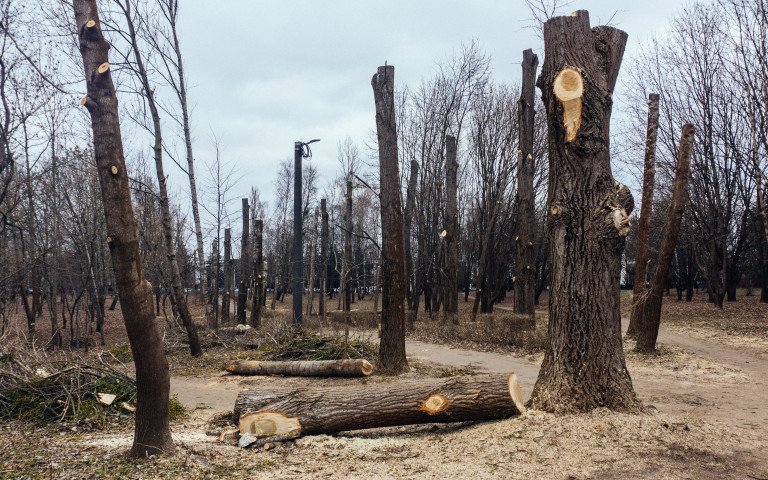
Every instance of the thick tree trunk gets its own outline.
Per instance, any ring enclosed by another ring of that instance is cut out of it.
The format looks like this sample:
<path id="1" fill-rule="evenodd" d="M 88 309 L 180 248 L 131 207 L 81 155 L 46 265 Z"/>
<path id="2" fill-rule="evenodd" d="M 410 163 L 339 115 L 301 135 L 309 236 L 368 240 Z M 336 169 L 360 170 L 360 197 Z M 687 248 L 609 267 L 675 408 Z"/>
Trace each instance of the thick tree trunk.
<path id="1" fill-rule="evenodd" d="M 446 196 L 444 237 L 446 256 L 445 264 L 444 305 L 444 318 L 447 323 L 458 324 L 458 231 L 458 203 L 457 194 L 458 190 L 457 175 L 458 170 L 457 153 L 457 139 L 453 136 L 447 134 L 445 139 L 446 147 Z"/>
<path id="2" fill-rule="evenodd" d="M 530 316 L 529 327 L 535 327 L 535 286 L 536 276 L 534 250 L 535 236 L 534 174 L 535 170 L 534 146 L 535 126 L 535 80 L 538 63 L 538 58 L 530 49 L 523 51 L 521 95 L 518 104 L 519 138 L 518 177 L 518 186 L 516 194 L 516 219 L 515 248 L 516 253 L 514 290 L 515 294 L 514 313 Z"/>
<path id="3" fill-rule="evenodd" d="M 254 223 L 254 270 L 255 288 L 254 288 L 250 321 L 251 326 L 255 328 L 259 328 L 261 320 L 262 308 L 264 301 L 264 266 L 263 253 L 263 219 L 257 219 Z"/>
<path id="4" fill-rule="evenodd" d="M 669 270 L 682 218 L 688 198 L 688 186 L 691 156 L 695 129 L 691 123 L 683 126 L 676 172 L 673 195 L 665 226 L 663 239 L 661 244 L 658 258 L 651 285 L 646 295 L 642 308 L 643 316 L 638 328 L 636 349 L 640 352 L 651 352 L 655 350 L 660 323 L 662 300 L 662 295 Z"/>
<path id="5" fill-rule="evenodd" d="M 308 435 L 337 433 L 343 431 L 416 424 L 495 420 L 515 416 L 525 411 L 520 388 L 514 374 L 494 374 L 488 375 L 460 377 L 368 385 L 364 386 L 307 388 L 266 391 L 262 389 L 242 391 L 237 397 L 233 418 L 238 421 L 241 433 L 251 433 L 258 437 L 285 436 L 292 438 Z"/>
<path id="6" fill-rule="evenodd" d="M 325 295 L 328 289 L 328 247 L 329 225 L 329 217 L 326 204 L 326 199 L 322 198 L 320 203 L 321 213 L 321 221 L 320 270 L 320 289 L 318 311 L 320 318 L 324 318 L 326 311 Z"/>
<path id="7" fill-rule="evenodd" d="M 237 324 L 246 324 L 246 309 L 251 262 L 250 259 L 250 240 L 249 225 L 250 215 L 249 202 L 248 198 L 242 198 L 242 233 L 241 240 L 239 288 L 237 302 Z"/>
<path id="8" fill-rule="evenodd" d="M 376 119 L 380 172 L 380 195 L 382 238 L 381 253 L 382 297 L 381 334 L 379 354 L 379 368 L 383 373 L 396 374 L 404 371 L 408 368 L 405 352 L 405 279 L 403 227 L 398 159 L 396 116 L 394 106 L 394 66 L 384 66 L 379 68 L 372 81 L 376 110 Z"/>
<path id="9" fill-rule="evenodd" d="M 134 439 L 131 455 L 135 457 L 145 457 L 151 454 L 172 453 L 174 449 L 169 426 L 169 396 L 170 388 L 169 371 L 160 329 L 155 319 L 152 302 L 152 287 L 144 277 L 140 257 L 138 238 L 120 132 L 117 99 L 108 61 L 109 44 L 102 35 L 96 0 L 74 0 L 73 4 L 86 81 L 87 95 L 82 102 L 90 112 L 92 122 L 94 154 L 98 170 L 110 249 L 116 283 L 121 297 L 122 311 L 136 370 L 137 397 Z"/>
<path id="10" fill-rule="evenodd" d="M 633 410 L 639 406 L 625 362 L 622 346 L 620 318 L 620 289 L 621 256 L 628 230 L 628 216 L 634 206 L 632 196 L 627 188 L 614 180 L 611 172 L 609 148 L 609 127 L 613 92 L 627 38 L 626 33 L 611 27 L 590 27 L 588 12 L 579 10 L 571 16 L 550 18 L 544 25 L 545 61 L 538 82 L 546 108 L 549 128 L 549 177 L 548 220 L 551 263 L 549 309 L 549 344 L 530 402 L 535 408 L 558 413 L 588 411 L 600 406 L 620 410 Z"/>
<path id="11" fill-rule="evenodd" d="M 325 377 L 361 377 L 370 375 L 373 371 L 373 367 L 367 360 L 359 359 L 344 359 L 340 360 L 302 361 L 240 361 L 229 365 L 226 369 L 229 373 L 240 375 L 273 375 L 296 376 Z"/>
<path id="12" fill-rule="evenodd" d="M 655 178 L 655 158 L 657 138 L 659 123 L 659 94 L 650 93 L 648 103 L 648 116 L 644 163 L 643 189 L 641 207 L 638 229 L 637 252 L 635 266 L 635 274 L 633 290 L 631 315 L 627 333 L 628 336 L 635 336 L 642 314 L 643 297 L 646 290 L 645 286 L 648 262 L 648 241 L 653 204 L 653 197 Z"/>
<path id="13" fill-rule="evenodd" d="M 222 323 L 229 323 L 231 314 L 230 309 L 230 298 L 232 287 L 231 249 L 231 229 L 227 227 L 224 231 L 224 243 L 223 290 L 221 305 L 222 305 L 221 316 Z"/>

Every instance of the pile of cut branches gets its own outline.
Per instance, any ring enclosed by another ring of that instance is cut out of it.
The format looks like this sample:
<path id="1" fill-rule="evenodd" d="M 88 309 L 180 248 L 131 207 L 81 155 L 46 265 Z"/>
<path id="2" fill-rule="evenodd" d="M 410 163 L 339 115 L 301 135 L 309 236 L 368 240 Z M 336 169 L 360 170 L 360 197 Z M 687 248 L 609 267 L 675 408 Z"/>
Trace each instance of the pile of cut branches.
<path id="1" fill-rule="evenodd" d="M 366 359 L 373 362 L 377 357 L 377 349 L 374 344 L 366 340 L 351 338 L 346 343 L 343 337 L 326 337 L 310 331 L 305 330 L 292 334 L 280 335 L 258 345 L 258 349 L 263 359 L 268 360 L 327 360 L 350 359 Z"/>
<path id="2" fill-rule="evenodd" d="M 0 353 L 0 418 L 25 420 L 43 424 L 68 422 L 83 423 L 102 429 L 111 418 L 132 413 L 136 398 L 136 386 L 134 380 L 101 360 L 91 363 L 70 361 L 47 361 L 32 354 Z"/>

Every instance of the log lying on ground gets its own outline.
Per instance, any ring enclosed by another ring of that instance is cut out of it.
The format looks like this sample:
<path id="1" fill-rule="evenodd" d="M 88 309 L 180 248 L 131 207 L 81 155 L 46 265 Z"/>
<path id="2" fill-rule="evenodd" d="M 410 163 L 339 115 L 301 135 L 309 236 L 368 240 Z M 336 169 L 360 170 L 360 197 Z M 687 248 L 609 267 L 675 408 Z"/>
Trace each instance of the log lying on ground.
<path id="1" fill-rule="evenodd" d="M 373 371 L 373 365 L 365 359 L 344 359 L 342 360 L 300 361 L 240 361 L 229 365 L 226 369 L 229 373 L 240 375 L 274 375 L 297 376 L 326 377 L 361 377 L 370 375 Z"/>
<path id="2" fill-rule="evenodd" d="M 256 437 L 295 438 L 302 436 L 374 428 L 427 423 L 442 423 L 501 419 L 518 415 L 525 410 L 521 391 L 515 374 L 494 374 L 490 375 L 455 377 L 451 378 L 378 384 L 363 386 L 285 389 L 269 391 L 262 389 L 241 391 L 237 398 L 234 410 L 234 418 L 238 423 L 241 435 L 248 434 Z"/>

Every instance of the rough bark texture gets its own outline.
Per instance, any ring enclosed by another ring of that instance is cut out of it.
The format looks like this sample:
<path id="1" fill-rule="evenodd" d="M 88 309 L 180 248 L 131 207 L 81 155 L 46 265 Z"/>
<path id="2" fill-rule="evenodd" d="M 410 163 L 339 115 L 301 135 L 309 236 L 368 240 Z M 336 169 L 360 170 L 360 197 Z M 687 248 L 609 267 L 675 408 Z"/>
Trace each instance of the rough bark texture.
<path id="1" fill-rule="evenodd" d="M 321 230 L 321 241 L 320 252 L 321 258 L 320 262 L 321 266 L 320 279 L 320 291 L 318 312 L 321 318 L 325 316 L 326 312 L 325 305 L 325 294 L 327 290 L 328 266 L 328 247 L 329 225 L 329 216 L 327 211 L 326 200 L 324 197 L 321 201 L 321 219 L 322 223 Z"/>
<path id="2" fill-rule="evenodd" d="M 248 198 L 242 198 L 242 230 L 240 260 L 240 273 L 236 315 L 238 324 L 246 324 L 246 309 L 248 288 L 250 273 L 251 262 L 249 256 L 250 251 L 249 214 L 250 211 Z"/>
<path id="3" fill-rule="evenodd" d="M 174 449 L 169 426 L 169 397 L 170 385 L 168 365 L 164 352 L 161 330 L 155 319 L 152 302 L 152 286 L 144 277 L 141 263 L 137 233 L 120 132 L 117 98 L 108 63 L 109 44 L 103 37 L 95 0 L 74 0 L 73 5 L 88 94 L 83 102 L 90 113 L 92 122 L 94 154 L 98 170 L 110 249 L 117 288 L 120 292 L 122 310 L 136 369 L 137 395 L 134 440 L 130 454 L 136 458 L 163 452 L 172 453 Z"/>
<path id="4" fill-rule="evenodd" d="M 675 181 L 672 200 L 665 225 L 664 234 L 659 254 L 651 285 L 645 297 L 642 308 L 643 315 L 637 331 L 637 341 L 636 350 L 642 352 L 651 352 L 655 350 L 660 322 L 663 291 L 673 256 L 682 218 L 688 198 L 687 190 L 689 179 L 690 165 L 695 129 L 692 124 L 687 124 L 683 127 L 676 172 Z"/>
<path id="5" fill-rule="evenodd" d="M 224 279 L 223 284 L 223 288 L 221 316 L 222 323 L 228 323 L 230 319 L 230 297 L 232 286 L 231 250 L 231 229 L 227 228 L 224 231 L 224 260 L 223 273 Z"/>
<path id="6" fill-rule="evenodd" d="M 642 313 L 642 299 L 644 295 L 648 261 L 648 241 L 653 202 L 653 197 L 655 177 L 655 158 L 659 120 L 659 94 L 650 93 L 648 103 L 648 118 L 644 162 L 643 191 L 638 229 L 637 252 L 635 266 L 635 276 L 633 290 L 631 317 L 627 333 L 630 337 L 635 335 Z"/>
<path id="7" fill-rule="evenodd" d="M 400 192 L 397 141 L 396 119 L 394 107 L 394 66 L 381 66 L 372 79 L 372 84 L 376 109 L 376 119 L 380 172 L 380 197 L 382 234 L 381 257 L 382 299 L 381 331 L 379 369 L 384 373 L 397 374 L 408 368 L 405 352 L 405 316 L 404 303 L 405 297 L 403 221 Z"/>
<path id="8" fill-rule="evenodd" d="M 609 27 L 590 28 L 588 12 L 580 11 L 571 16 L 551 18 L 544 24 L 545 60 L 538 83 L 546 109 L 549 128 L 549 153 L 548 230 L 551 264 L 549 314 L 549 345 L 532 395 L 531 404 L 538 409 L 554 412 L 582 412 L 601 407 L 623 410 L 636 409 L 638 404 L 624 359 L 620 326 L 619 287 L 622 253 L 628 228 L 628 216 L 633 206 L 632 196 L 626 187 L 614 181 L 610 167 L 609 144 L 609 126 L 613 92 L 627 38 L 625 32 Z M 573 117 L 567 113 L 575 104 L 582 113 L 575 131 Z"/>
<path id="9" fill-rule="evenodd" d="M 304 361 L 240 361 L 229 365 L 226 369 L 229 373 L 240 375 L 274 375 L 297 376 L 326 377 L 361 377 L 370 375 L 374 368 L 367 360 L 359 359 L 343 359 L 341 360 Z"/>
<path id="10" fill-rule="evenodd" d="M 254 271 L 254 290 L 252 293 L 252 303 L 250 319 L 250 323 L 252 327 L 257 328 L 260 326 L 264 291 L 263 253 L 263 220 L 257 218 L 254 222 L 254 259 L 253 263 Z"/>
<path id="11" fill-rule="evenodd" d="M 447 135 L 445 139 L 446 145 L 446 190 L 445 224 L 444 226 L 445 234 L 444 238 L 446 255 L 445 268 L 444 303 L 444 317 L 447 323 L 458 324 L 458 213 L 458 205 L 457 194 L 458 190 L 457 177 L 458 168 L 457 155 L 457 139 L 453 136 Z"/>
<path id="12" fill-rule="evenodd" d="M 503 419 L 518 415 L 524 411 L 520 389 L 514 374 L 487 375 L 345 387 L 284 389 L 275 391 L 253 390 L 242 391 L 237 398 L 234 411 L 234 420 L 239 422 L 241 433 L 251 433 L 261 436 L 285 435 L 291 437 L 372 428 L 427 423 L 439 423 Z"/>
<path id="13" fill-rule="evenodd" d="M 515 296 L 514 313 L 530 316 L 529 326 L 535 326 L 535 287 L 536 275 L 534 250 L 535 238 L 535 227 L 534 182 L 535 160 L 533 150 L 534 139 L 535 99 L 535 80 L 538 63 L 538 58 L 530 49 L 523 51 L 521 96 L 518 103 L 519 131 L 518 183 L 516 195 L 516 218 L 515 249 L 516 253 L 514 290 Z"/>

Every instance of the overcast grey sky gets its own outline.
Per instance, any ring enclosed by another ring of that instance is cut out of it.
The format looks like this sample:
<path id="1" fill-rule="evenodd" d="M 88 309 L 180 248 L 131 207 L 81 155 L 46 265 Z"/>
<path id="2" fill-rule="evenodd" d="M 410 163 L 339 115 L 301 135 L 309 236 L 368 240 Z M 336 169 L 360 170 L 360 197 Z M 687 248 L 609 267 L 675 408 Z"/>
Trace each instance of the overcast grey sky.
<path id="1" fill-rule="evenodd" d="M 523 0 L 392 0 L 388 1 L 354 0 L 312 1 L 197 0 L 182 2 L 180 26 L 181 40 L 191 89 L 196 155 L 199 162 L 211 159 L 211 131 L 222 137 L 224 159 L 234 164 L 242 179 L 232 193 L 235 198 L 245 195 L 253 184 L 263 192 L 263 199 L 271 201 L 276 162 L 291 157 L 294 140 L 323 139 L 312 150 L 321 175 L 321 188 L 335 176 L 337 143 L 349 134 L 358 144 L 367 139 L 375 124 L 370 79 L 377 66 L 386 62 L 396 67 L 396 85 L 415 84 L 432 74 L 435 63 L 474 38 L 492 59 L 493 76 L 497 81 L 516 83 L 520 75 L 519 59 L 524 48 L 532 48 L 542 57 L 543 44 L 534 31 L 525 27 L 529 13 Z M 573 2 L 564 14 L 577 9 L 589 10 L 593 26 L 601 24 L 616 14 L 611 23 L 629 33 L 629 42 L 625 59 L 632 55 L 639 43 L 664 26 L 682 4 L 683 0 L 588 0 Z M 172 183 L 183 188 L 178 171 Z"/>

